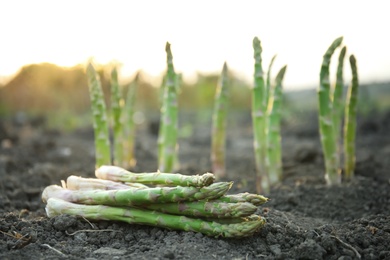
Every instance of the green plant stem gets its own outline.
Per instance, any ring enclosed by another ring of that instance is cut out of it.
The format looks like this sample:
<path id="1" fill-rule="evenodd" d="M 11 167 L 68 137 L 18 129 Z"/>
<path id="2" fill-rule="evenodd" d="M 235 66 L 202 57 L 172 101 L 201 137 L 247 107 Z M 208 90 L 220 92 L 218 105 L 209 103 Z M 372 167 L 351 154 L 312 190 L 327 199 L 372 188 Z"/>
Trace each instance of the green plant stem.
<path id="1" fill-rule="evenodd" d="M 123 125 L 121 121 L 121 113 L 122 111 L 121 106 L 121 102 L 123 102 L 120 91 L 118 80 L 118 73 L 116 68 L 113 68 L 111 74 L 111 112 L 112 118 L 113 140 L 113 165 L 123 166 L 123 141 L 124 143 L 123 136 Z"/>
<path id="2" fill-rule="evenodd" d="M 222 71 L 220 81 L 217 87 L 216 91 L 215 102 L 212 120 L 212 137 L 211 155 L 212 169 L 217 178 L 221 178 L 226 176 L 226 169 L 225 162 L 226 150 L 225 152 L 226 144 L 226 122 L 228 103 L 228 67 L 225 61 Z"/>
<path id="3" fill-rule="evenodd" d="M 164 90 L 164 94 L 162 108 L 161 112 L 160 129 L 158 140 L 159 153 L 158 158 L 159 170 L 163 172 L 172 172 L 176 163 L 175 160 L 177 157 L 176 153 L 177 151 L 177 132 L 178 124 L 177 120 L 178 112 L 177 96 L 176 83 L 176 75 L 174 69 L 173 62 L 173 58 L 169 42 L 166 44 L 167 62 L 167 73 L 166 84 Z"/>
<path id="4" fill-rule="evenodd" d="M 346 47 L 344 46 L 341 50 L 339 55 L 337 71 L 336 78 L 336 83 L 331 94 L 331 99 L 333 103 L 333 111 L 332 115 L 334 134 L 336 141 L 337 155 L 340 159 L 342 150 L 341 145 L 341 126 L 344 108 L 343 95 L 344 82 L 343 78 L 343 74 L 344 60 L 346 53 Z M 340 165 L 337 166 L 340 168 Z M 340 160 L 339 163 L 340 164 Z"/>
<path id="5" fill-rule="evenodd" d="M 114 181 L 130 183 L 134 183 L 149 184 L 158 185 L 181 186 L 190 186 L 199 187 L 208 186 L 213 183 L 215 178 L 213 174 L 209 173 L 206 173 L 202 175 L 193 175 L 189 176 L 176 173 L 163 173 L 159 172 L 149 173 L 135 173 L 131 172 L 119 167 L 113 166 L 102 166 L 95 171 L 96 178 L 103 179 Z"/>
<path id="6" fill-rule="evenodd" d="M 265 193 L 269 192 L 270 187 L 268 174 L 265 167 L 266 163 L 265 159 L 266 157 L 266 104 L 264 86 L 264 78 L 262 66 L 262 53 L 261 42 L 256 36 L 253 41 L 254 55 L 255 64 L 254 67 L 254 86 L 252 92 L 252 116 L 254 136 L 254 148 L 256 167 L 256 188 L 258 193 Z"/>
<path id="7" fill-rule="evenodd" d="M 267 202 L 269 199 L 261 195 L 249 193 L 245 192 L 246 193 L 241 193 L 230 195 L 224 195 L 219 198 L 212 201 L 218 202 L 235 203 L 247 202 L 252 204 L 256 206 L 259 206 Z"/>
<path id="8" fill-rule="evenodd" d="M 66 184 L 66 188 L 70 189 L 71 190 L 115 190 L 119 189 L 140 188 L 149 188 L 148 186 L 138 183 L 130 183 L 124 184 L 124 183 L 107 180 L 92 178 L 84 178 L 72 175 L 67 178 Z"/>
<path id="9" fill-rule="evenodd" d="M 271 85 L 271 73 L 274 62 L 277 56 L 278 55 L 274 55 L 271 60 L 267 71 L 266 85 L 265 90 L 265 101 L 266 99 L 267 108 L 268 108 L 270 100 L 273 95 L 273 93 Z"/>
<path id="10" fill-rule="evenodd" d="M 355 160 L 356 162 L 355 153 L 356 124 L 357 102 L 359 82 L 358 79 L 358 74 L 355 56 L 351 55 L 349 59 L 352 72 L 352 80 L 351 84 L 348 89 L 345 113 L 344 138 L 345 172 L 345 176 L 348 181 L 353 177 L 355 168 Z"/>
<path id="11" fill-rule="evenodd" d="M 134 121 L 135 104 L 136 96 L 136 92 L 138 87 L 139 75 L 139 71 L 134 80 L 128 87 L 125 103 L 122 116 L 124 138 L 123 149 L 123 164 L 120 166 L 126 168 L 134 167 L 136 164 L 136 159 L 134 154 L 135 144 L 135 135 L 136 129 Z"/>
<path id="12" fill-rule="evenodd" d="M 319 121 L 321 141 L 325 162 L 325 166 L 326 172 L 325 177 L 326 181 L 329 185 L 341 183 L 341 179 L 340 174 L 338 167 L 339 162 L 336 146 L 336 139 L 334 135 L 332 116 L 333 110 L 333 106 L 330 97 L 330 90 L 329 67 L 332 55 L 337 47 L 339 47 L 342 42 L 342 37 L 335 40 L 328 49 L 324 55 L 320 73 L 320 86 L 318 90 L 319 110 Z"/>
<path id="13" fill-rule="evenodd" d="M 111 164 L 110 144 L 109 137 L 109 130 L 107 116 L 107 112 L 100 80 L 99 76 L 91 63 L 87 66 L 87 73 L 89 89 L 93 119 L 93 124 L 95 140 L 96 167 L 103 165 Z"/>
<path id="14" fill-rule="evenodd" d="M 185 202 L 173 203 L 157 204 L 153 204 L 142 206 L 144 208 L 170 214 L 179 215 L 189 216 L 193 217 L 222 218 L 232 218 L 243 217 L 248 216 L 256 212 L 257 207 L 250 203 L 246 202 L 234 203 L 219 202 L 209 201 L 211 202 L 203 201 L 198 201 L 194 202 Z"/>
<path id="15" fill-rule="evenodd" d="M 203 200 L 209 200 L 218 198 L 224 195 L 229 190 L 232 185 L 230 182 L 218 182 L 206 187 L 199 188 L 195 187 L 180 187 L 182 186 L 172 187 L 140 188 L 133 188 L 117 190 L 68 190 L 56 185 L 51 185 L 45 188 L 42 195 L 43 201 L 47 201 L 50 198 L 57 198 L 72 202 L 84 204 L 99 205 L 124 206 L 133 206 L 150 204 Z"/>
<path id="16" fill-rule="evenodd" d="M 49 217 L 54 217 L 62 214 L 66 214 L 80 216 L 92 220 L 107 220 L 122 221 L 131 224 L 141 224 L 177 230 L 199 232 L 212 237 L 230 237 L 234 238 L 251 236 L 261 228 L 265 223 L 265 219 L 259 216 L 256 218 L 252 217 L 250 220 L 232 224 L 222 224 L 214 222 L 182 216 L 178 216 L 152 211 L 142 209 L 113 207 L 100 205 L 96 206 L 76 204 L 64 201 L 60 199 L 50 198 L 47 203 L 46 208 L 46 212 Z"/>
<path id="17" fill-rule="evenodd" d="M 268 119 L 268 124 L 267 147 L 268 151 L 267 156 L 267 168 L 269 175 L 271 185 L 275 184 L 281 181 L 282 175 L 282 159 L 281 136 L 280 126 L 281 122 L 282 103 L 283 93 L 282 82 L 284 77 L 287 66 L 284 66 L 279 72 L 276 77 L 274 90 L 273 95 L 269 98 L 271 99 L 270 103 Z"/>

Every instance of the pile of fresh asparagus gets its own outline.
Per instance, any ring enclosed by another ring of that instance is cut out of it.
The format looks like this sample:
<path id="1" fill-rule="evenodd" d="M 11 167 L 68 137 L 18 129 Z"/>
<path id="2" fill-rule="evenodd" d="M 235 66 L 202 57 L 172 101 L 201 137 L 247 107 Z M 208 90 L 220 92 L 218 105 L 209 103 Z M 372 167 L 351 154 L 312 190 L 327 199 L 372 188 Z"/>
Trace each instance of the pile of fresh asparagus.
<path id="1" fill-rule="evenodd" d="M 63 214 L 77 215 L 92 220 L 105 220 L 122 221 L 132 224 L 141 224 L 171 229 L 198 232 L 215 237 L 242 237 L 251 236 L 265 224 L 265 218 L 255 214 L 259 205 L 264 204 L 268 199 L 261 195 L 246 193 L 242 193 L 231 195 L 226 194 L 233 184 L 232 182 L 214 182 L 214 175 L 210 173 L 189 176 L 180 174 L 164 173 L 159 172 L 151 173 L 133 173 L 116 166 L 101 166 L 95 172 L 96 178 L 85 178 L 73 176 L 68 177 L 67 181 L 62 183 L 62 187 L 57 185 L 50 185 L 43 190 L 42 198 L 46 204 L 46 212 L 49 217 L 53 217 Z"/>

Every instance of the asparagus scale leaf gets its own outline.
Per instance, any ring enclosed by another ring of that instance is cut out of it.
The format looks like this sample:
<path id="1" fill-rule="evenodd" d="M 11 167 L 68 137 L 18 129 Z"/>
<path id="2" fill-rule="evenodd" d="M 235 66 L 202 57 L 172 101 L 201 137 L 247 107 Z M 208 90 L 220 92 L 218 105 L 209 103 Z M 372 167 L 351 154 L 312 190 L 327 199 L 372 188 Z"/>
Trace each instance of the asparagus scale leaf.
<path id="1" fill-rule="evenodd" d="M 129 183 L 154 184 L 154 185 L 158 184 L 174 186 L 189 186 L 200 187 L 207 186 L 213 183 L 215 178 L 213 174 L 209 173 L 206 173 L 202 175 L 192 175 L 190 176 L 179 174 L 155 172 L 153 173 L 133 173 L 122 168 L 114 166 L 102 166 L 95 171 L 96 178 Z"/>
<path id="2" fill-rule="evenodd" d="M 227 237 L 234 238 L 251 236 L 261 228 L 265 223 L 265 219 L 259 216 L 250 217 L 250 220 L 232 224 L 224 224 L 181 216 L 177 216 L 154 211 L 132 208 L 126 208 L 96 205 L 82 205 L 68 202 L 60 199 L 52 198 L 47 200 L 46 212 L 49 217 L 54 217 L 62 214 L 77 215 L 92 220 L 107 220 L 122 221 L 131 224 L 141 224 L 177 230 L 199 232 L 211 237 Z"/>
<path id="3" fill-rule="evenodd" d="M 59 198 L 71 202 L 94 205 L 130 206 L 160 203 L 180 202 L 185 201 L 210 200 L 218 198 L 225 194 L 232 186 L 232 182 L 218 182 L 202 188 L 192 187 L 180 187 L 182 186 L 172 187 L 140 188 L 133 188 L 122 190 L 69 190 L 56 185 L 51 185 L 45 188 L 42 195 L 42 198 L 45 203 L 50 198 Z"/>

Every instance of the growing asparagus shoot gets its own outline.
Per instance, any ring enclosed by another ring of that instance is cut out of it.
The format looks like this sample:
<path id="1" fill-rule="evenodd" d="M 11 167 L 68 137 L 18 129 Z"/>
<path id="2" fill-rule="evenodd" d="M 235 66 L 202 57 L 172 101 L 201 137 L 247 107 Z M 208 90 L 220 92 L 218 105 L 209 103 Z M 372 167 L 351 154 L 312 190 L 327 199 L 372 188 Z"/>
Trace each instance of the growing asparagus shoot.
<path id="1" fill-rule="evenodd" d="M 122 114 L 123 130 L 124 137 L 123 150 L 123 164 L 120 166 L 125 168 L 134 167 L 136 163 L 134 152 L 135 146 L 135 132 L 136 132 L 134 120 L 135 106 L 135 101 L 136 91 L 138 87 L 139 73 L 137 73 L 134 80 L 128 87 L 125 103 Z"/>
<path id="2" fill-rule="evenodd" d="M 356 127 L 356 116 L 357 104 L 358 88 L 359 84 L 358 79 L 358 74 L 355 55 L 351 55 L 349 59 L 352 73 L 352 79 L 351 84 L 348 89 L 345 111 L 344 139 L 344 144 L 345 176 L 347 180 L 351 179 L 353 177 L 355 168 L 355 149 Z"/>
<path id="3" fill-rule="evenodd" d="M 123 127 L 121 119 L 121 111 L 122 113 L 121 103 L 123 103 L 123 100 L 121 96 L 118 80 L 118 73 L 116 68 L 113 68 L 111 74 L 111 115 L 112 119 L 113 139 L 113 164 L 116 165 L 123 166 L 123 136 Z"/>
<path id="4" fill-rule="evenodd" d="M 339 164 L 339 160 L 337 152 L 336 139 L 334 135 L 332 115 L 333 111 L 333 104 L 330 95 L 330 84 L 329 69 L 331 58 L 335 50 L 341 45 L 343 38 L 339 37 L 332 43 L 324 55 L 320 73 L 320 86 L 318 90 L 319 110 L 319 123 L 321 142 L 324 154 L 326 175 L 325 173 L 325 178 L 328 184 L 337 184 L 341 183 L 341 178 L 338 166 Z"/>
<path id="5" fill-rule="evenodd" d="M 212 134 L 211 159 L 213 172 L 217 178 L 221 178 L 226 176 L 225 156 L 226 138 L 226 122 L 228 103 L 228 67 L 225 61 L 222 71 L 220 81 L 216 89 L 215 102 L 212 121 Z"/>
<path id="6" fill-rule="evenodd" d="M 177 121 L 178 113 L 177 97 L 176 82 L 176 75 L 174 69 L 173 58 L 170 45 L 167 41 L 166 45 L 167 63 L 167 67 L 166 84 L 164 88 L 163 102 L 161 112 L 160 128 L 158 140 L 158 158 L 159 170 L 163 172 L 172 172 L 176 162 L 174 161 L 178 158 L 176 154 L 177 144 L 177 129 L 178 125 Z"/>
<path id="7" fill-rule="evenodd" d="M 266 171 L 266 104 L 265 93 L 264 88 L 265 88 L 263 71 L 262 66 L 262 49 L 260 40 L 256 37 L 253 40 L 254 58 L 255 62 L 254 69 L 254 86 L 252 90 L 252 115 L 254 138 L 254 148 L 256 167 L 256 188 L 258 193 L 264 192 L 268 192 L 270 188 L 269 183 L 269 177 Z"/>
<path id="8" fill-rule="evenodd" d="M 267 128 L 267 169 L 269 176 L 270 180 L 270 184 L 272 185 L 280 181 L 282 177 L 282 159 L 281 136 L 280 129 L 281 119 L 283 90 L 282 87 L 282 83 L 287 67 L 288 66 L 284 66 L 279 72 L 276 77 L 275 86 L 270 96 L 267 121 L 268 119 Z"/>
<path id="9" fill-rule="evenodd" d="M 88 81 L 91 104 L 93 119 L 93 124 L 95 139 L 95 149 L 96 167 L 103 165 L 111 164 L 110 143 L 109 138 L 109 129 L 106 111 L 106 105 L 104 99 L 103 93 L 99 76 L 95 69 L 90 62 L 87 68 Z"/>
<path id="10" fill-rule="evenodd" d="M 343 76 L 344 59 L 346 54 L 346 45 L 341 50 L 339 55 L 337 71 L 336 76 L 336 82 L 335 86 L 331 90 L 331 97 L 333 104 L 333 112 L 332 116 L 333 124 L 334 134 L 336 141 L 336 146 L 338 157 L 340 158 L 342 150 L 341 147 L 341 126 L 344 109 L 343 94 L 344 83 Z"/>

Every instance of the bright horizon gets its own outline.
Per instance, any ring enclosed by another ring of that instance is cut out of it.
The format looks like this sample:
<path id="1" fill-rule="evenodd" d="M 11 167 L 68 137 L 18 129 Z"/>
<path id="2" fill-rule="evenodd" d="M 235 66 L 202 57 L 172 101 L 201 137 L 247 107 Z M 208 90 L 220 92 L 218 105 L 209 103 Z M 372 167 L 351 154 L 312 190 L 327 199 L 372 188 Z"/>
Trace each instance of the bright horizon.
<path id="1" fill-rule="evenodd" d="M 15 0 L 1 2 L 0 7 L 3 12 L 0 18 L 2 37 L 0 45 L 0 83 L 4 83 L 24 65 L 46 62 L 68 67 L 86 63 L 92 56 L 96 63 L 105 64 L 115 61 L 122 64 L 121 71 L 121 78 L 130 78 L 137 70 L 142 70 L 152 77 L 159 78 L 165 70 L 165 43 L 170 41 L 174 58 L 175 70 L 183 74 L 185 80 L 193 78 L 196 73 L 219 73 L 225 60 L 233 72 L 239 77 L 251 83 L 253 72 L 253 57 L 252 40 L 256 35 L 261 40 L 263 49 L 263 68 L 266 72 L 271 56 L 278 54 L 272 72 L 274 78 L 279 69 L 284 65 L 288 65 L 284 83 L 285 88 L 291 90 L 318 86 L 318 77 L 323 53 L 335 38 L 344 35 L 344 43 L 348 49 L 348 56 L 353 53 L 357 58 L 360 82 L 365 83 L 386 81 L 390 80 L 390 39 L 387 35 L 387 27 L 390 23 L 386 1 L 327 1 L 207 1 L 203 0 L 193 1 L 156 0 L 142 1 L 59 1 L 40 0 L 34 1 Z M 349 62 L 345 60 L 345 78 L 347 84 L 350 77 Z"/>

